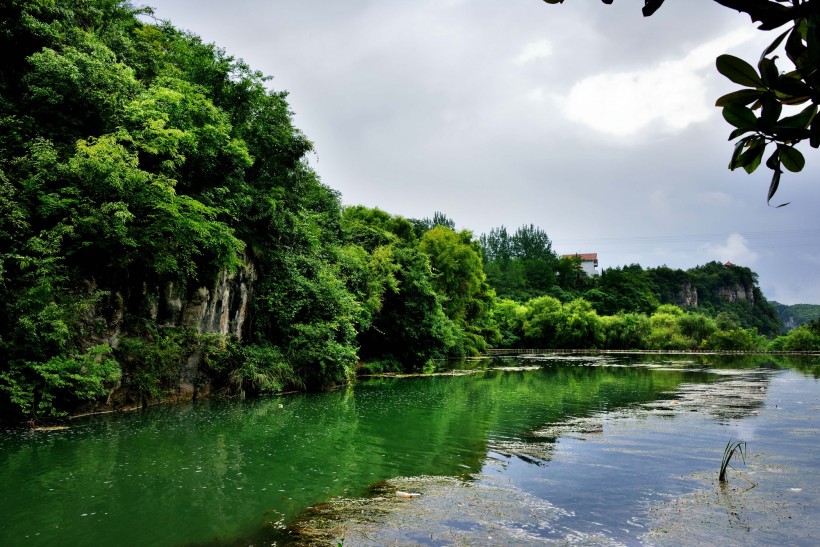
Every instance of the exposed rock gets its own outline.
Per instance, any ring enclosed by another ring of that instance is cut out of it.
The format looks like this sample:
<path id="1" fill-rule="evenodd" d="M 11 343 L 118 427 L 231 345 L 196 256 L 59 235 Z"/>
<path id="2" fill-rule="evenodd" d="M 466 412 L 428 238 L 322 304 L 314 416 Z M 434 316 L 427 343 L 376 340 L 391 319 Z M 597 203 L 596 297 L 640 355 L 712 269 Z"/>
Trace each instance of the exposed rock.
<path id="1" fill-rule="evenodd" d="M 184 289 L 181 287 L 170 282 L 165 285 L 163 293 L 163 321 L 164 326 L 175 326 L 179 324 L 183 308 Z"/>
<path id="2" fill-rule="evenodd" d="M 124 324 L 126 316 L 141 318 L 152 321 L 163 327 L 188 327 L 200 333 L 214 333 L 224 337 L 231 336 L 241 339 L 245 336 L 253 284 L 257 278 L 254 264 L 245 258 L 242 265 L 235 273 L 223 269 L 210 285 L 191 287 L 169 282 L 160 287 L 141 282 L 136 292 L 101 291 L 93 280 L 87 281 L 85 289 L 89 295 L 98 294 L 95 305 L 89 311 L 83 321 L 89 326 L 85 342 L 88 347 L 105 343 L 116 349 L 123 334 L 129 335 Z M 209 386 L 198 385 L 197 379 L 202 358 L 202 350 L 196 349 L 180 363 L 178 388 L 170 397 L 174 400 L 187 400 L 208 394 Z M 100 407 L 95 404 L 82 409 L 89 412 L 104 410 L 131 404 L 130 395 L 118 385 L 112 387 L 106 402 Z"/>
<path id="3" fill-rule="evenodd" d="M 696 288 L 690 283 L 688 282 L 683 284 L 678 292 L 675 296 L 675 301 L 680 307 L 687 308 L 698 308 L 698 293 Z"/>
<path id="4" fill-rule="evenodd" d="M 753 304 L 754 302 L 754 297 L 753 288 L 745 286 L 741 284 L 734 284 L 736 285 L 721 287 L 717 290 L 720 298 L 729 302 L 746 301 Z"/>
<path id="5" fill-rule="evenodd" d="M 199 333 L 209 332 L 218 333 L 224 336 L 231 334 L 241 339 L 243 334 L 243 329 L 247 316 L 252 285 L 256 278 L 255 268 L 252 263 L 246 261 L 244 267 L 234 273 L 223 270 L 214 284 L 211 288 L 201 287 L 195 290 L 188 300 L 184 310 L 181 325 L 198 329 Z"/>

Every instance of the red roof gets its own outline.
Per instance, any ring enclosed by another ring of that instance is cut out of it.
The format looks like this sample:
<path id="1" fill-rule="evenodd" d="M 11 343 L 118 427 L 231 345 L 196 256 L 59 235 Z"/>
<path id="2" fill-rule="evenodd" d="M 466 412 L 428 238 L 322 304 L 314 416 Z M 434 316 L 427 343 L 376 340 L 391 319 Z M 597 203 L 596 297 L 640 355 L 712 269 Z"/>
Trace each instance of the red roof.
<path id="1" fill-rule="evenodd" d="M 597 261 L 597 253 L 576 253 L 574 254 L 568 254 L 562 255 L 562 258 L 572 258 L 579 257 L 583 261 Z"/>

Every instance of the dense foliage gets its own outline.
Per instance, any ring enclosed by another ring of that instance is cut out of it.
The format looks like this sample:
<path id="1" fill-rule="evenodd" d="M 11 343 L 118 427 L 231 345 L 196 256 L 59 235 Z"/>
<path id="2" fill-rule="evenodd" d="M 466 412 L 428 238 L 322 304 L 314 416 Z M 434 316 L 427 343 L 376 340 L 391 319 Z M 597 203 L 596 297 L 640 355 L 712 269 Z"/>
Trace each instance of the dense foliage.
<path id="1" fill-rule="evenodd" d="M 504 226 L 480 237 L 485 254 L 488 279 L 500 298 L 494 310 L 494 318 L 500 330 L 502 347 L 642 349 L 692 350 L 697 349 L 732 350 L 765 350 L 768 345 L 766 338 L 780 332 L 781 324 L 776 312 L 760 291 L 756 274 L 746 267 L 715 262 L 685 270 L 662 267 L 645 269 L 637 264 L 604 269 L 601 275 L 590 277 L 584 274 L 577 259 L 558 258 L 544 230 L 526 225 L 510 236 Z"/>
<path id="2" fill-rule="evenodd" d="M 786 330 L 789 330 L 793 328 L 815 320 L 820 318 L 820 305 L 812 304 L 802 304 L 786 305 L 774 301 L 770 302 L 778 314 Z"/>
<path id="3" fill-rule="evenodd" d="M 118 0 L 9 0 L 0 9 L 0 42 L 5 52 L 0 64 L 0 398 L 3 414 L 37 416 L 63 413 L 84 401 L 117 394 L 113 403 L 146 402 L 174 391 L 193 355 L 202 362 L 191 382 L 240 394 L 273 391 L 289 386 L 317 388 L 350 380 L 361 356 L 392 360 L 397 368 L 421 367 L 434 357 L 474 353 L 486 347 L 485 335 L 495 333 L 487 321 L 493 298 L 484 280 L 480 252 L 469 233 L 440 228 L 424 233 L 445 220 L 435 216 L 428 226 L 353 207 L 343 213 L 338 194 L 323 184 L 303 160 L 313 145 L 292 124 L 285 93 L 269 90 L 266 77 L 216 47 L 165 22 L 149 23 L 151 12 Z M 179 308 L 201 287 L 209 287 L 220 274 L 231 275 L 252 267 L 256 279 L 241 341 L 211 336 L 194 322 L 183 325 Z"/>
<path id="4" fill-rule="evenodd" d="M 571 259 L 559 258 L 553 250 L 551 241 L 545 231 L 532 225 L 524 225 L 510 235 L 505 226 L 495 228 L 480 237 L 488 280 L 500 298 L 523 300 L 546 294 L 557 296 L 565 295 L 564 289 L 573 290 L 584 285 L 584 278 L 578 275 L 577 262 Z"/>
<path id="5" fill-rule="evenodd" d="M 192 389 L 194 395 L 212 390 L 239 395 L 264 394 L 290 388 L 320 389 L 349 381 L 357 371 L 422 370 L 435 359 L 479 354 L 489 347 L 760 348 L 776 322 L 749 269 L 712 263 L 686 272 L 633 266 L 605 270 L 600 278 L 586 278 L 575 259 L 558 259 L 545 232 L 530 224 L 509 235 L 503 227 L 478 240 L 440 212 L 431 219 L 411 220 L 361 206 L 342 207 L 338 194 L 320 181 L 304 159 L 313 145 L 293 124 L 285 93 L 268 89 L 268 78 L 217 48 L 164 22 L 148 22 L 150 13 L 119 0 L 9 0 L 0 6 L 0 161 L 0 418 L 36 418 L 76 411 L 80 406 L 145 404 Z M 776 343 L 791 348 L 815 345 L 817 333 L 808 328 Z M 678 308 L 681 289 L 688 284 L 698 290 L 698 308 Z M 244 302 L 235 310 L 226 284 L 231 279 Z M 203 317 L 209 296 L 220 310 L 218 319 Z M 228 310 L 239 314 L 228 324 Z"/>

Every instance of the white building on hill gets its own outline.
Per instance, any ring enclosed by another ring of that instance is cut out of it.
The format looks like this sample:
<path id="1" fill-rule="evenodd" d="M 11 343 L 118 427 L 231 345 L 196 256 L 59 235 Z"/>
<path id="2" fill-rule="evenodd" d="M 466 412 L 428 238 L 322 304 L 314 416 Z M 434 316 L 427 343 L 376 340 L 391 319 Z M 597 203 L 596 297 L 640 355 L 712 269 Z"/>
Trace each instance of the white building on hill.
<path id="1" fill-rule="evenodd" d="M 576 257 L 580 259 L 580 265 L 583 272 L 589 276 L 599 276 L 598 267 L 598 260 L 597 253 L 576 253 L 574 254 L 562 255 L 562 258 L 572 259 Z"/>

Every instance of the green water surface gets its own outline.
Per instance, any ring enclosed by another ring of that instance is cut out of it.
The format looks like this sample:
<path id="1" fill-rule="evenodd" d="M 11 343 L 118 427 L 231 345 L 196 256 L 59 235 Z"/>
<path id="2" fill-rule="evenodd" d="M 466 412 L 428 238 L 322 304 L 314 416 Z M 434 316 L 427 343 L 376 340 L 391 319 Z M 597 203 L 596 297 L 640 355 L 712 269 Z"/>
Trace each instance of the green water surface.
<path id="1" fill-rule="evenodd" d="M 292 395 L 253 401 L 210 401 L 155 407 L 145 411 L 73 420 L 66 431 L 39 432 L 11 430 L 0 433 L 0 545 L 180 545 L 246 543 L 286 524 L 310 506 L 338 496 L 360 496 L 374 483 L 399 476 L 441 475 L 466 477 L 479 473 L 501 476 L 525 490 L 568 508 L 571 515 L 593 515 L 572 526 L 600 528 L 626 543 L 638 537 L 640 517 L 647 500 L 683 494 L 694 488 L 681 482 L 657 480 L 639 488 L 617 488 L 611 500 L 594 495 L 595 484 L 608 481 L 629 483 L 632 476 L 677 466 L 682 458 L 665 457 L 663 444 L 702 438 L 719 453 L 729 434 L 739 434 L 743 420 L 757 419 L 759 409 L 775 404 L 764 395 L 773 378 L 788 378 L 776 396 L 788 399 L 790 389 L 810 401 L 804 410 L 816 417 L 818 361 L 709 361 L 678 358 L 673 362 L 620 357 L 608 359 L 546 359 L 521 362 L 535 370 L 485 369 L 474 374 L 364 380 L 351 387 L 329 393 Z M 754 396 L 731 403 L 720 402 L 717 408 L 692 409 L 692 419 L 658 418 L 666 437 L 649 436 L 646 428 L 628 426 L 630 420 L 645 420 L 654 413 L 653 402 L 673 400 L 692 386 L 716 385 L 739 374 L 755 374 Z M 652 456 L 631 460 L 628 451 L 598 451 L 559 429 L 550 434 L 549 425 L 585 418 L 603 419 L 619 416 L 613 431 L 630 442 L 657 447 Z M 564 456 L 518 454 L 506 447 L 535 441 L 541 447 L 545 441 L 563 444 Z M 701 452 L 687 455 L 681 474 L 710 468 L 715 464 Z M 817 436 L 806 434 L 806 443 L 814 448 L 806 464 L 818 473 Z M 609 519 L 596 517 L 609 504 L 621 507 Z M 619 521 L 637 523 L 634 530 L 618 531 Z M 560 537 L 560 526 L 544 532 L 544 538 Z M 608 466 L 591 465 L 605 457 Z"/>

